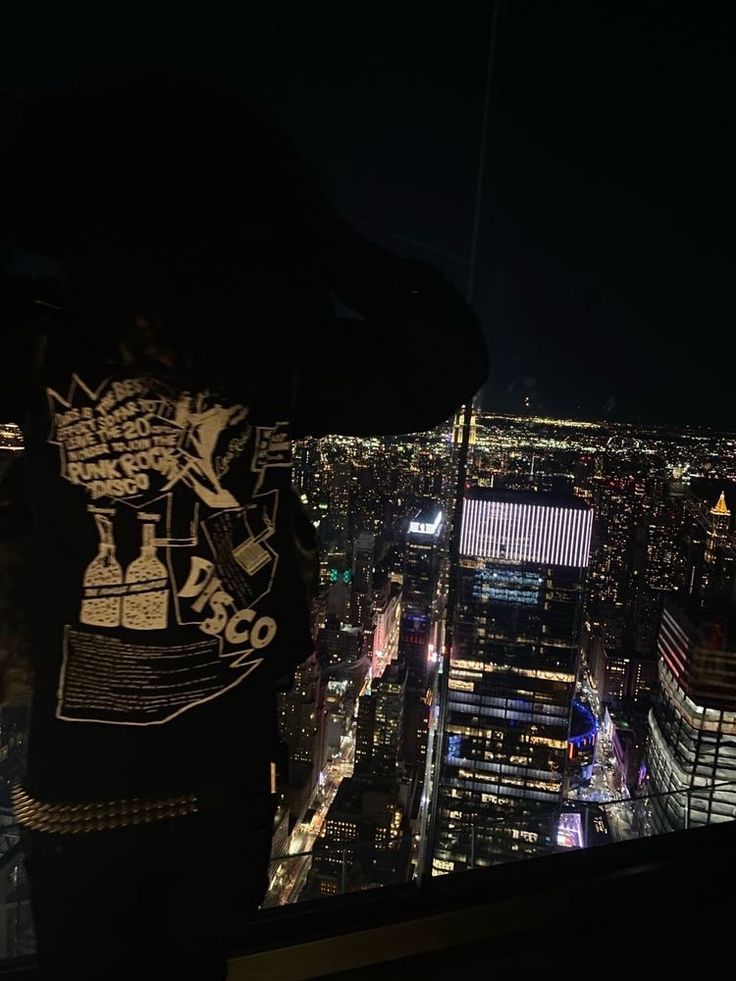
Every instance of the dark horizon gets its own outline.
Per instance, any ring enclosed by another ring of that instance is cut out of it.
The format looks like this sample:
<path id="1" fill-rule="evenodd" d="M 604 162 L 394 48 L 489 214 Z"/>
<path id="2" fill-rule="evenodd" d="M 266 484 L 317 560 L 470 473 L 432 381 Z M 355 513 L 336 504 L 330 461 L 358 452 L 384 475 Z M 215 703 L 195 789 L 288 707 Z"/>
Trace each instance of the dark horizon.
<path id="1" fill-rule="evenodd" d="M 602 6 L 555 2 L 507 3 L 495 66 L 475 300 L 492 349 L 492 373 L 481 399 L 488 410 L 523 412 L 525 398 L 538 414 L 726 430 L 735 427 L 728 346 L 734 307 L 729 283 L 733 254 L 734 198 L 729 128 L 735 12 L 718 6 L 659 2 Z M 133 18 L 110 29 L 69 11 L 12 11 L 0 51 L 0 83 L 12 87 L 73 74 L 77 65 L 106 51 L 222 68 L 261 104 L 314 168 L 328 197 L 371 238 L 404 254 L 435 261 L 460 289 L 466 286 L 492 5 L 472 0 L 455 19 L 408 0 L 400 6 L 371 5 L 370 12 L 327 3 L 317 10 L 283 2 L 207 24 L 198 16 L 151 14 L 142 25 Z"/>

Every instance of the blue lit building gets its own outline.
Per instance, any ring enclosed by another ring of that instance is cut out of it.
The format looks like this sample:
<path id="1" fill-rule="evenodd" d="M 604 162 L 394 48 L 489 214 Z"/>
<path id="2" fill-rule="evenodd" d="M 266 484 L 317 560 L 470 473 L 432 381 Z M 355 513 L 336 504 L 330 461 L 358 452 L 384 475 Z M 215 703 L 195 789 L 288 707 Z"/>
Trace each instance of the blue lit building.
<path id="1" fill-rule="evenodd" d="M 598 731 L 598 724 L 593 712 L 581 702 L 573 701 L 572 712 L 568 745 L 568 759 L 570 766 L 570 780 L 572 785 L 587 784 L 591 779 L 597 743 Z"/>
<path id="2" fill-rule="evenodd" d="M 436 874 L 516 859 L 556 849 L 562 802 L 577 756 L 594 750 L 595 724 L 580 705 L 575 728 L 571 729 L 581 623 L 584 579 L 589 557 L 592 516 L 590 507 L 576 497 L 476 488 L 468 492 L 463 507 L 453 644 L 441 724 L 439 774 L 433 817 L 431 868 Z"/>

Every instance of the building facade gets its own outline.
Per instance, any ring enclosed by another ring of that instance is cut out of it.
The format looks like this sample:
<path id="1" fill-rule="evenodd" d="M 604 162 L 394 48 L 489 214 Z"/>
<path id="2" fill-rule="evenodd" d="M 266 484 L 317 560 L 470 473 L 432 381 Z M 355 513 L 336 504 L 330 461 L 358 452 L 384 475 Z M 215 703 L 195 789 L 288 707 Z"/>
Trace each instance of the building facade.
<path id="1" fill-rule="evenodd" d="M 420 511 L 410 523 L 406 538 L 406 546 L 403 578 L 402 605 L 399 642 L 399 655 L 402 663 L 406 668 L 410 687 L 421 690 L 426 688 L 428 675 L 428 648 L 432 635 L 433 613 L 440 558 L 440 548 L 443 531 L 443 514 L 438 508 L 431 508 L 425 511 Z"/>
<path id="2" fill-rule="evenodd" d="M 407 692 L 404 725 L 403 757 L 413 778 L 415 794 L 418 794 L 424 776 L 429 717 L 428 690 L 431 685 L 430 652 L 437 612 L 437 590 L 441 564 L 444 528 L 443 512 L 435 504 L 419 510 L 409 524 L 406 538 L 398 649 L 398 662 L 406 673 Z"/>
<path id="3" fill-rule="evenodd" d="M 409 859 L 410 839 L 407 829 L 401 790 L 395 781 L 374 779 L 357 775 L 343 779 L 327 815 L 323 832 L 315 843 L 312 865 L 306 892 L 307 897 L 333 895 L 370 887 L 406 881 L 409 875 Z"/>
<path id="4" fill-rule="evenodd" d="M 736 625 L 732 609 L 707 610 L 702 608 L 684 609 L 668 599 L 663 614 L 659 637 L 659 691 L 650 715 L 650 735 L 648 749 L 650 792 L 656 795 L 653 801 L 653 820 L 657 831 L 683 829 L 736 818 Z"/>
<path id="5" fill-rule="evenodd" d="M 556 847 L 561 804 L 567 781 L 568 743 L 580 639 L 584 579 L 589 553 L 593 510 L 578 498 L 477 488 L 468 492 L 463 507 L 453 644 L 442 715 L 439 778 L 433 816 L 432 871 L 438 874 L 538 854 Z"/>
<path id="6" fill-rule="evenodd" d="M 376 539 L 374 535 L 368 532 L 363 532 L 356 537 L 353 548 L 351 615 L 351 621 L 353 625 L 365 628 L 370 625 L 372 615 L 373 599 L 373 578 L 376 548 Z"/>
<path id="7" fill-rule="evenodd" d="M 371 691 L 360 698 L 356 725 L 355 752 L 355 772 L 382 777 L 396 777 L 402 755 L 403 731 L 406 697 L 406 674 L 398 664 L 391 664 L 380 678 L 372 682 Z"/>

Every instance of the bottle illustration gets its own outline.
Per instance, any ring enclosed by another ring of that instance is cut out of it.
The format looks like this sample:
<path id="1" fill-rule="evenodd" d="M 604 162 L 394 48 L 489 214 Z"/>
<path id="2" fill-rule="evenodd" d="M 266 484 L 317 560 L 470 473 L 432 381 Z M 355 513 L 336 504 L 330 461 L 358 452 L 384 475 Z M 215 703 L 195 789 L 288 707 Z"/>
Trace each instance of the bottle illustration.
<path id="1" fill-rule="evenodd" d="M 99 552 L 86 568 L 83 579 L 83 596 L 80 614 L 80 622 L 87 625 L 114 628 L 120 626 L 121 599 L 123 579 L 122 569 L 116 558 L 112 519 L 115 513 L 112 509 L 89 507 L 89 511 L 93 514 L 99 535 Z"/>
<path id="2" fill-rule="evenodd" d="M 167 628 L 169 583 L 167 567 L 156 557 L 155 524 L 159 516 L 141 513 L 137 516 L 142 523 L 142 541 L 140 555 L 128 566 L 125 576 L 125 592 L 122 608 L 122 625 L 130 629 L 143 630 L 159 630 Z"/>

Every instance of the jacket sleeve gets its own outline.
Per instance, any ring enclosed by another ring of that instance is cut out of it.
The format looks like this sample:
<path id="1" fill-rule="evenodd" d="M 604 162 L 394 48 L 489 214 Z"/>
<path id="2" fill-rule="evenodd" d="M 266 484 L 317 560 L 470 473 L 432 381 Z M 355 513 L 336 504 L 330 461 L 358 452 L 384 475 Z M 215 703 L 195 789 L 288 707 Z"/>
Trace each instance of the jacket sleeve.
<path id="1" fill-rule="evenodd" d="M 489 358 L 480 325 L 472 309 L 434 266 L 398 257 L 361 238 L 350 226 L 335 217 L 318 256 L 331 294 L 358 314 L 360 319 L 328 319 L 309 341 L 304 341 L 298 351 L 298 385 L 294 431 L 296 436 L 335 434 L 363 436 L 402 434 L 426 430 L 442 423 L 462 404 L 470 400 L 487 378 Z"/>

